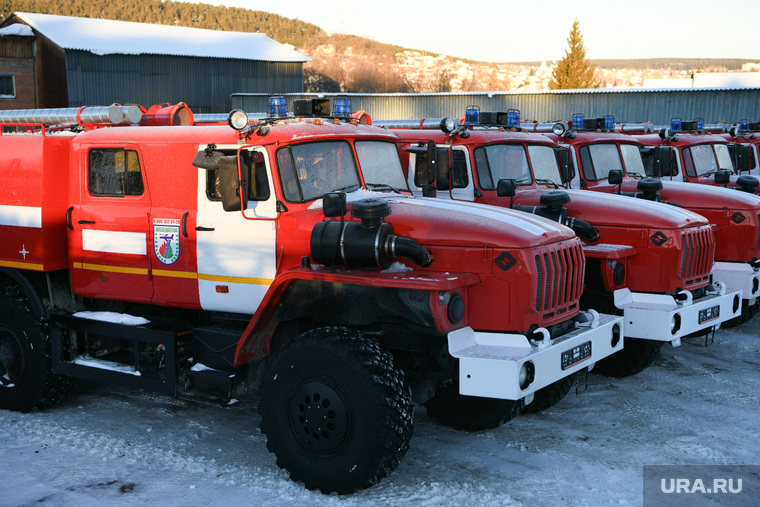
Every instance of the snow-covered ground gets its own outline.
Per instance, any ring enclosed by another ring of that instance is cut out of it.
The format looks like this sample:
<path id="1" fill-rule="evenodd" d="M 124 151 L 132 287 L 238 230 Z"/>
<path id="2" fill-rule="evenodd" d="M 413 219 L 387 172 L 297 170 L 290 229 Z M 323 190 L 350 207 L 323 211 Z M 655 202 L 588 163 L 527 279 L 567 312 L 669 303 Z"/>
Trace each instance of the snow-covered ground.
<path id="1" fill-rule="evenodd" d="M 646 464 L 760 464 L 760 316 L 740 328 L 716 332 L 715 343 L 706 347 L 703 339 L 686 339 L 680 348 L 665 347 L 656 364 L 637 376 L 616 380 L 589 374 L 588 388 L 578 396 L 574 392 L 548 411 L 535 415 L 523 415 L 496 430 L 471 434 L 439 426 L 418 408 L 412 446 L 396 472 L 373 488 L 348 496 L 326 496 L 291 482 L 265 447 L 253 399 L 233 408 L 202 406 L 158 396 L 79 382 L 62 405 L 50 411 L 24 414 L 0 410 L 0 506 L 48 504 L 57 506 L 150 505 L 172 506 L 303 505 L 642 505 L 642 466 Z"/>

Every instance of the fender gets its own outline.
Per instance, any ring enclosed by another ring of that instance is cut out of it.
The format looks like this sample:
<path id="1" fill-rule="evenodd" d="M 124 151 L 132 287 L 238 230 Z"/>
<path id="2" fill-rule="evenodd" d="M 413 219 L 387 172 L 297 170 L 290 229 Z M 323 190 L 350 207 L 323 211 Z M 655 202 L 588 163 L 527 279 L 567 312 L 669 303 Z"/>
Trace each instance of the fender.
<path id="1" fill-rule="evenodd" d="M 46 318 L 47 314 L 44 303 L 43 303 L 40 290 L 36 284 L 31 280 L 21 271 L 14 269 L 4 268 L 0 268 L 0 274 L 6 276 L 11 279 L 21 288 L 28 299 L 36 319 L 42 319 Z"/>
<path id="2" fill-rule="evenodd" d="M 265 358 L 269 353 L 272 338 L 278 322 L 273 319 L 273 315 L 291 283 L 296 280 L 309 280 L 377 287 L 412 289 L 431 291 L 452 291 L 482 282 L 480 276 L 474 273 L 428 272 L 422 274 L 418 271 L 396 272 L 364 272 L 352 271 L 335 273 L 325 269 L 315 270 L 307 268 L 294 268 L 276 277 L 266 294 L 261 304 L 243 333 L 238 344 L 235 355 L 235 367 Z"/>

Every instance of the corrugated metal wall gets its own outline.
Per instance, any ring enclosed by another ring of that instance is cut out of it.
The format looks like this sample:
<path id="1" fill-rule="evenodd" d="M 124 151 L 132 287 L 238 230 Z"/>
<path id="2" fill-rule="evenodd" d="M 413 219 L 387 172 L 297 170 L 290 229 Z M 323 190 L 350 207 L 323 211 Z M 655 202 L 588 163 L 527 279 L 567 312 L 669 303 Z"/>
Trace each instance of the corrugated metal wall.
<path id="1" fill-rule="evenodd" d="M 650 121 L 656 124 L 668 124 L 671 118 L 678 117 L 684 120 L 703 118 L 707 123 L 722 121 L 737 122 L 742 119 L 760 120 L 760 88 L 738 89 L 690 89 L 686 90 L 612 89 L 531 92 L 412 94 L 318 94 L 323 97 L 348 96 L 352 101 L 352 110 L 364 109 L 373 119 L 381 120 L 415 118 L 463 117 L 467 105 L 477 105 L 484 111 L 505 111 L 509 109 L 520 109 L 523 121 L 550 121 L 568 119 L 575 113 L 581 113 L 588 117 L 600 117 L 611 114 L 617 121 L 628 122 Z M 232 107 L 250 112 L 266 112 L 267 94 L 234 93 L 231 98 Z M 317 94 L 287 94 L 286 98 L 291 112 L 293 98 L 317 98 Z"/>
<path id="2" fill-rule="evenodd" d="M 124 104 L 138 104 L 148 107 L 154 104 L 186 102 L 195 113 L 224 112 L 232 109 L 230 95 L 238 91 L 259 92 L 297 93 L 303 91 L 303 76 L 302 63 L 285 63 L 243 60 L 181 57 L 158 55 L 97 55 L 82 51 L 66 51 L 66 64 L 69 107 L 89 105 L 106 105 L 116 102 Z"/>

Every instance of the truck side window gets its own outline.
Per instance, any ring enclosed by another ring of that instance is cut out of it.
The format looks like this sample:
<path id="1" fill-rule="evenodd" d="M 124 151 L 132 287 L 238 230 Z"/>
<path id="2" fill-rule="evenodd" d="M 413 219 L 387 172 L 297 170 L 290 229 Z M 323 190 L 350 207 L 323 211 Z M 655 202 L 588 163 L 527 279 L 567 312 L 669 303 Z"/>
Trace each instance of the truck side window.
<path id="1" fill-rule="evenodd" d="M 438 167 L 438 172 L 436 186 L 437 190 L 449 190 L 449 188 L 466 188 L 470 182 L 467 174 L 467 170 L 465 153 L 459 150 L 451 150 L 451 157 L 452 167 L 449 169 L 449 150 L 446 148 L 437 149 Z"/>
<path id="2" fill-rule="evenodd" d="M 141 196 L 144 192 L 144 185 L 137 151 L 118 148 L 109 148 L 107 149 L 92 149 L 88 155 L 88 189 L 90 194 L 94 196 L 114 196 L 118 197 L 129 196 Z"/>
<path id="3" fill-rule="evenodd" d="M 248 201 L 265 201 L 269 199 L 270 195 L 270 188 L 264 159 L 262 154 L 258 152 L 243 151 L 241 154 L 242 169 L 248 173 Z M 206 179 L 206 194 L 209 200 L 214 201 L 221 201 L 222 199 L 219 190 L 220 183 L 219 170 L 215 169 L 208 169 Z"/>

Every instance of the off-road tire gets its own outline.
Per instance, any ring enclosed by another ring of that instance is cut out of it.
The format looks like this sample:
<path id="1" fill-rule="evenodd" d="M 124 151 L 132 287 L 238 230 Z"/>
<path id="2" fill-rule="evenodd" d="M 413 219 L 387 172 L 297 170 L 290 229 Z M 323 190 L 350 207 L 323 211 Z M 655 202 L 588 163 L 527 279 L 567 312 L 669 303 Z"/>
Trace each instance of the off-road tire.
<path id="1" fill-rule="evenodd" d="M 654 363 L 662 347 L 665 342 L 661 341 L 647 340 L 626 337 L 623 349 L 597 362 L 592 372 L 605 376 L 612 377 L 627 377 L 641 372 Z"/>
<path id="2" fill-rule="evenodd" d="M 395 366 L 393 356 L 381 348 L 377 341 L 345 328 L 330 327 L 311 330 L 292 339 L 275 352 L 268 362 L 261 388 L 259 407 L 262 432 L 267 436 L 267 448 L 277 456 L 277 465 L 288 471 L 292 480 L 303 482 L 306 487 L 328 493 L 346 494 L 372 486 L 394 470 L 408 449 L 413 429 L 413 407 L 410 388 L 405 384 L 403 372 Z"/>
<path id="3" fill-rule="evenodd" d="M 514 418 L 522 411 L 524 404 L 523 400 L 506 400 L 463 395 L 459 393 L 458 382 L 452 382 L 438 387 L 433 397 L 424 404 L 428 415 L 445 425 L 459 430 L 470 431 L 479 431 L 495 428 Z"/>
<path id="4" fill-rule="evenodd" d="M 553 406 L 565 397 L 569 392 L 575 382 L 577 374 L 572 374 L 557 381 L 535 392 L 533 401 L 524 407 L 523 413 L 537 413 L 547 409 Z"/>
<path id="5" fill-rule="evenodd" d="M 760 310 L 760 301 L 756 301 L 754 305 L 750 306 L 747 304 L 747 300 L 742 300 L 742 309 L 740 315 L 721 324 L 721 329 L 726 329 L 736 327 L 744 324 L 751 320 Z"/>
<path id="6" fill-rule="evenodd" d="M 35 319 L 29 301 L 18 287 L 7 287 L 0 290 L 0 368 L 0 408 L 28 412 L 35 409 L 45 409 L 58 404 L 66 397 L 71 385 L 71 378 L 53 374 L 48 330 L 47 325 Z"/>

